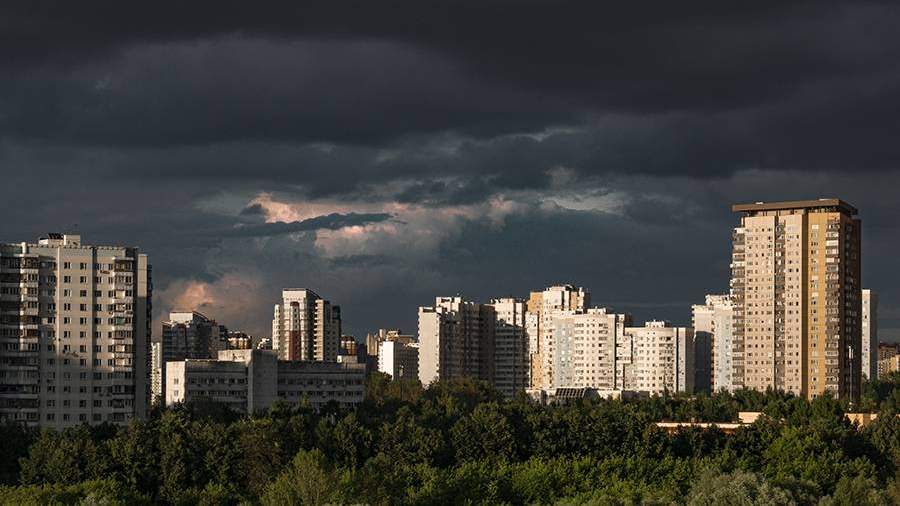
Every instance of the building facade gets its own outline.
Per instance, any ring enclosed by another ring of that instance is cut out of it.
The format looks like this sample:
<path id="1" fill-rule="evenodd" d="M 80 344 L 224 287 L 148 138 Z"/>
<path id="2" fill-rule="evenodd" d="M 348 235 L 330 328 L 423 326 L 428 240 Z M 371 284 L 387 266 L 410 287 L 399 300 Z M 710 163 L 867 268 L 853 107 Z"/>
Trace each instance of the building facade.
<path id="1" fill-rule="evenodd" d="M 646 392 L 654 394 L 682 392 L 692 393 L 694 389 L 695 366 L 694 361 L 695 353 L 693 329 L 686 327 L 674 327 L 663 321 L 649 321 L 642 327 L 625 327 L 624 332 L 624 340 L 619 349 L 619 359 L 621 363 L 621 378 L 620 389 L 627 391 Z"/>
<path id="2" fill-rule="evenodd" d="M 494 377 L 493 357 L 494 349 L 494 318 L 492 308 L 465 299 L 458 297 L 437 297 L 434 306 L 420 307 L 418 311 L 419 341 L 419 378 L 423 385 L 428 385 L 435 381 L 468 377 L 479 379 L 493 383 Z"/>
<path id="3" fill-rule="evenodd" d="M 708 341 L 710 349 L 708 365 L 701 363 L 703 354 L 698 353 L 696 365 L 699 377 L 701 371 L 708 370 L 710 375 L 709 380 L 710 391 L 716 392 L 721 390 L 734 391 L 734 385 L 732 379 L 734 366 L 733 357 L 733 349 L 734 345 L 732 321 L 733 317 L 733 304 L 729 295 L 706 295 L 705 304 L 692 306 L 692 326 L 694 330 L 695 342 L 699 344 Z M 695 385 L 696 389 L 702 389 L 701 385 Z"/>
<path id="4" fill-rule="evenodd" d="M 861 354 L 860 220 L 854 218 L 857 209 L 837 199 L 734 205 L 732 211 L 743 213 L 740 224 L 733 233 L 732 275 L 731 286 L 734 299 L 734 317 L 733 386 L 762 390 L 770 388 L 812 398 L 828 392 L 839 399 L 859 399 Z"/>
<path id="5" fill-rule="evenodd" d="M 584 288 L 568 285 L 555 285 L 540 291 L 532 292 L 527 302 L 526 333 L 528 337 L 530 361 L 530 381 L 532 389 L 550 389 L 555 388 L 553 381 L 554 376 L 553 365 L 556 360 L 553 322 L 557 312 L 583 312 L 590 304 L 590 293 Z"/>
<path id="6" fill-rule="evenodd" d="M 878 313 L 877 314 L 878 300 L 877 295 L 873 293 L 871 289 L 862 289 L 861 302 L 862 307 L 861 314 L 861 370 L 864 380 L 875 379 L 878 377 L 878 329 L 877 323 Z"/>
<path id="7" fill-rule="evenodd" d="M 332 401 L 343 408 L 352 408 L 361 403 L 364 397 L 365 365 L 357 364 L 278 360 L 276 352 L 269 350 L 222 350 L 216 359 L 187 360 L 169 363 L 166 372 L 166 405 L 171 406 L 180 403 L 195 401 L 211 401 L 224 404 L 237 412 L 248 414 L 267 409 L 279 399 L 294 405 L 305 401 L 317 411 Z"/>
<path id="8" fill-rule="evenodd" d="M 882 378 L 887 374 L 896 370 L 893 364 L 897 361 L 892 359 L 900 354 L 900 344 L 894 343 L 884 343 L 880 342 L 877 349 L 877 377 Z"/>
<path id="9" fill-rule="evenodd" d="M 611 391 L 620 388 L 620 382 L 616 379 L 621 375 L 617 355 L 617 348 L 624 340 L 624 329 L 631 324 L 631 316 L 624 314 L 617 314 L 604 308 L 589 308 L 582 312 L 559 310 L 555 311 L 550 327 L 553 331 L 552 342 L 554 346 L 551 354 L 554 358 L 550 388 L 544 390 L 567 388 L 585 388 L 603 391 Z"/>
<path id="10" fill-rule="evenodd" d="M 319 361 L 332 362 L 336 361 L 342 333 L 340 307 L 329 302 L 310 290 L 299 288 L 283 289 L 281 304 L 275 305 L 272 332 L 273 349 L 277 351 L 280 359 L 285 360 Z"/>
<path id="11" fill-rule="evenodd" d="M 226 327 L 198 312 L 190 310 L 176 310 L 169 313 L 169 320 L 162 323 L 160 342 L 161 357 L 157 364 L 154 360 L 151 378 L 164 378 L 167 362 L 189 359 L 204 359 L 215 358 L 219 351 L 228 349 L 228 331 Z M 155 397 L 164 397 L 165 382 L 153 382 L 152 394 Z M 162 388 L 155 391 L 153 388 Z M 157 372 L 156 367 L 161 368 Z"/>
<path id="12" fill-rule="evenodd" d="M 512 298 L 493 299 L 487 306 L 491 310 L 494 327 L 494 354 L 493 358 L 494 368 L 494 387 L 508 397 L 523 391 L 529 387 L 529 366 L 528 337 L 526 331 L 526 302 L 520 299 Z"/>
<path id="13" fill-rule="evenodd" d="M 393 379 L 419 379 L 419 344 L 411 339 L 410 336 L 398 336 L 394 338 L 378 342 L 378 371 L 388 375 Z"/>
<path id="14" fill-rule="evenodd" d="M 36 243 L 0 244 L 0 420 L 60 429 L 84 423 L 98 424 L 104 422 L 123 424 L 132 419 L 146 416 L 150 402 L 151 316 L 152 282 L 148 257 L 135 248 L 83 245 L 78 234 L 51 234 Z"/>

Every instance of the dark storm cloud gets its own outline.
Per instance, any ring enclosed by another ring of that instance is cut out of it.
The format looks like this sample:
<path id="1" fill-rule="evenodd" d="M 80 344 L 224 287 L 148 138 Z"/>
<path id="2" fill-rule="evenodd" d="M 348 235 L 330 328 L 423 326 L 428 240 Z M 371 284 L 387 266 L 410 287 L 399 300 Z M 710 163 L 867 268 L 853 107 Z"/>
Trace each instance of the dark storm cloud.
<path id="1" fill-rule="evenodd" d="M 900 116 L 900 3 L 875 1 L 607 2 L 529 0 L 349 2 L 267 2 L 264 6 L 203 0 L 186 3 L 61 2 L 29 1 L 0 2 L 0 197 L 7 206 L 3 240 L 20 241 L 76 225 L 89 242 L 139 245 L 150 253 L 162 309 L 197 282 L 226 302 L 236 290 L 244 297 L 217 316 L 263 333 L 281 283 L 313 286 L 344 306 L 347 328 L 359 334 L 374 325 L 414 327 L 415 306 L 438 294 L 464 293 L 480 298 L 523 293 L 553 282 L 576 282 L 592 288 L 598 303 L 686 323 L 689 302 L 727 289 L 731 202 L 841 196 L 863 209 L 865 258 L 864 281 L 883 293 L 884 315 L 900 315 L 900 299 L 886 290 L 898 283 L 891 254 L 900 246 L 896 227 Z M 291 223 L 261 223 L 271 210 L 258 202 L 262 194 L 311 216 L 303 206 L 319 205 L 321 216 Z M 353 236 L 346 227 L 378 222 L 377 231 Z"/>
<path id="2" fill-rule="evenodd" d="M 347 227 L 367 225 L 392 219 L 392 215 L 384 213 L 371 213 L 367 214 L 355 213 L 340 214 L 333 213 L 327 215 L 291 222 L 277 222 L 253 225 L 242 225 L 226 230 L 217 230 L 211 234 L 216 237 L 268 237 L 293 233 L 320 230 L 336 230 Z"/>

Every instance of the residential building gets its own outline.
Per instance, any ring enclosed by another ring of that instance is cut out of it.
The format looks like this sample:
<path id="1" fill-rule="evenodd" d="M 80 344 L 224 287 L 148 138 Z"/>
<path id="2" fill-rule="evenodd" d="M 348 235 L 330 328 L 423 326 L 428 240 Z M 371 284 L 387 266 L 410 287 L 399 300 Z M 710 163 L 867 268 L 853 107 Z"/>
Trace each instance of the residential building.
<path id="1" fill-rule="evenodd" d="M 289 288 L 282 291 L 282 303 L 275 305 L 272 329 L 273 348 L 282 360 L 320 361 L 336 362 L 341 334 L 341 318 L 340 307 L 322 298 L 311 290 L 300 288 Z"/>
<path id="2" fill-rule="evenodd" d="M 236 349 L 254 349 L 259 342 L 259 339 L 244 332 L 238 331 L 228 331 L 226 335 L 227 345 L 225 349 L 235 350 Z"/>
<path id="3" fill-rule="evenodd" d="M 549 328 L 553 329 L 552 343 L 554 343 L 551 384 L 553 390 L 558 391 L 563 388 L 590 389 L 596 391 L 611 391 L 621 388 L 621 382 L 617 382 L 617 374 L 619 367 L 617 360 L 617 346 L 624 340 L 624 328 L 632 323 L 630 315 L 613 313 L 604 308 L 589 308 L 582 312 L 559 310 L 555 311 Z"/>
<path id="4" fill-rule="evenodd" d="M 151 372 L 151 377 L 165 378 L 165 370 L 167 362 L 189 359 L 205 359 L 217 357 L 218 351 L 228 349 L 228 331 L 226 327 L 196 311 L 188 310 L 176 310 L 169 313 L 169 320 L 162 323 L 160 343 L 161 349 L 161 359 Z M 165 383 L 161 380 L 158 386 L 164 390 L 152 392 L 154 396 L 165 397 Z M 154 369 L 157 365 L 161 368 L 158 372 Z"/>
<path id="5" fill-rule="evenodd" d="M 697 347 L 705 346 L 707 340 L 710 350 L 708 364 L 705 358 L 706 354 L 698 350 L 696 363 L 697 377 L 701 378 L 707 370 L 709 374 L 708 382 L 709 390 L 715 392 L 722 390 L 733 391 L 734 387 L 732 377 L 734 367 L 733 356 L 734 341 L 733 336 L 733 304 L 729 295 L 706 295 L 705 304 L 692 306 L 692 325 Z M 697 390 L 704 390 L 705 384 L 695 380 L 695 386 Z"/>
<path id="6" fill-rule="evenodd" d="M 527 302 L 526 329 L 529 344 L 530 364 L 530 381 L 532 389 L 550 389 L 555 388 L 553 381 L 554 375 L 553 364 L 556 359 L 555 354 L 553 321 L 557 311 L 583 312 L 590 304 L 590 294 L 586 289 L 569 285 L 555 285 L 540 291 L 532 292 Z"/>
<path id="7" fill-rule="evenodd" d="M 878 372 L 878 336 L 877 315 L 878 297 L 869 289 L 863 289 L 861 296 L 862 314 L 861 325 L 861 370 L 864 380 L 873 379 L 877 378 Z"/>
<path id="8" fill-rule="evenodd" d="M 83 245 L 79 234 L 54 234 L 33 243 L 0 244 L 0 420 L 59 429 L 85 423 L 96 424 L 104 422 L 124 424 L 132 419 L 146 416 L 150 402 L 151 318 L 151 269 L 146 255 L 132 247 Z"/>
<path id="9" fill-rule="evenodd" d="M 888 343 L 880 342 L 878 346 L 877 357 L 877 377 L 882 378 L 888 373 L 897 369 L 893 367 L 891 359 L 892 359 L 900 354 L 900 344 L 896 343 Z"/>
<path id="10" fill-rule="evenodd" d="M 164 401 L 164 396 L 163 392 L 164 386 L 164 366 L 162 348 L 162 342 L 151 342 L 151 406 Z"/>
<path id="11" fill-rule="evenodd" d="M 494 367 L 494 387 L 508 397 L 524 391 L 529 387 L 529 366 L 528 337 L 526 333 L 526 302 L 520 299 L 512 298 L 499 298 L 491 301 L 487 306 L 493 313 L 492 318 L 494 325 L 493 335 L 494 345 L 493 363 Z"/>
<path id="12" fill-rule="evenodd" d="M 393 379 L 419 379 L 419 343 L 412 340 L 410 336 L 398 336 L 378 342 L 378 371 L 389 375 Z"/>
<path id="13" fill-rule="evenodd" d="M 900 356 L 896 354 L 878 361 L 877 366 L 877 372 L 881 378 L 882 378 L 888 374 L 893 373 L 900 371 Z"/>
<path id="14" fill-rule="evenodd" d="M 692 393 L 694 389 L 694 358 L 695 354 L 693 329 L 688 327 L 674 327 L 663 321 L 649 321 L 642 327 L 624 327 L 624 342 L 618 348 L 618 359 L 621 363 L 621 382 L 619 386 L 622 390 L 631 391 L 648 392 L 652 394 L 682 392 Z"/>
<path id="15" fill-rule="evenodd" d="M 419 377 L 423 385 L 430 385 L 433 381 L 468 377 L 475 378 L 490 382 L 494 379 L 493 355 L 494 351 L 494 314 L 492 308 L 457 297 L 437 297 L 434 306 L 420 307 L 418 311 L 419 337 Z"/>
<path id="16" fill-rule="evenodd" d="M 227 350 L 219 352 L 217 359 L 191 359 L 169 363 L 166 372 L 166 406 L 193 401 L 212 401 L 224 404 L 238 412 L 248 414 L 267 409 L 276 401 L 281 400 L 293 404 L 307 402 L 317 411 L 332 401 L 345 408 L 352 408 L 362 402 L 364 395 L 365 366 L 361 364 L 331 363 L 312 361 L 279 360 L 277 354 L 271 350 Z"/>
<path id="17" fill-rule="evenodd" d="M 854 217 L 858 210 L 837 198 L 816 200 L 734 205 L 731 210 L 742 213 L 741 222 L 733 231 L 732 277 L 731 284 L 734 306 L 734 371 L 732 379 L 734 386 L 759 390 L 774 389 L 812 398 L 828 392 L 840 399 L 859 399 L 861 354 L 860 220 Z"/>

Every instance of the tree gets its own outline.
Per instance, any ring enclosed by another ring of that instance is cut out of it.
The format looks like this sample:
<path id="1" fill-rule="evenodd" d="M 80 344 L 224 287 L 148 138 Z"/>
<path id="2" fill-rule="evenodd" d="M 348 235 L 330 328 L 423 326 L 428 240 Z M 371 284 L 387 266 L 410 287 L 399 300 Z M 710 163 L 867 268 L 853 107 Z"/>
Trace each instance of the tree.
<path id="1" fill-rule="evenodd" d="M 287 504 L 308 505 L 319 505 L 329 503 L 340 503 L 344 500 L 341 491 L 346 489 L 348 480 L 333 468 L 322 452 L 317 450 L 299 452 L 285 471 L 278 475 L 275 481 L 270 484 L 261 498 L 261 505 L 283 505 Z"/>
<path id="2" fill-rule="evenodd" d="M 730 473 L 720 474 L 713 469 L 706 469 L 701 474 L 691 490 L 686 502 L 688 506 L 751 506 L 755 505 L 766 506 L 786 506 L 796 504 L 788 492 L 772 485 L 753 473 L 738 470 Z"/>

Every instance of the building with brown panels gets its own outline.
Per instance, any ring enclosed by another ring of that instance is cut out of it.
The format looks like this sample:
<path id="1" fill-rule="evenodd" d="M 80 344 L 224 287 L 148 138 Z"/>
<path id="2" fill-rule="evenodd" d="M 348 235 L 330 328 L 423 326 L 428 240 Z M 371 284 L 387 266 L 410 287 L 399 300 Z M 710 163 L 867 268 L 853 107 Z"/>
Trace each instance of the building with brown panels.
<path id="1" fill-rule="evenodd" d="M 734 366 L 733 381 L 735 386 L 761 390 L 772 388 L 812 398 L 827 392 L 841 399 L 858 399 L 861 379 L 861 351 L 860 222 L 854 207 L 838 199 L 813 200 L 735 205 L 732 211 L 743 213 L 740 224 L 733 233 L 732 275 L 731 286 L 734 299 Z"/>
<path id="2" fill-rule="evenodd" d="M 300 288 L 283 289 L 283 301 L 275 306 L 272 330 L 273 349 L 277 351 L 279 359 L 286 360 L 321 361 L 336 362 L 341 336 L 341 316 L 340 307 L 321 297 L 311 290 Z"/>

